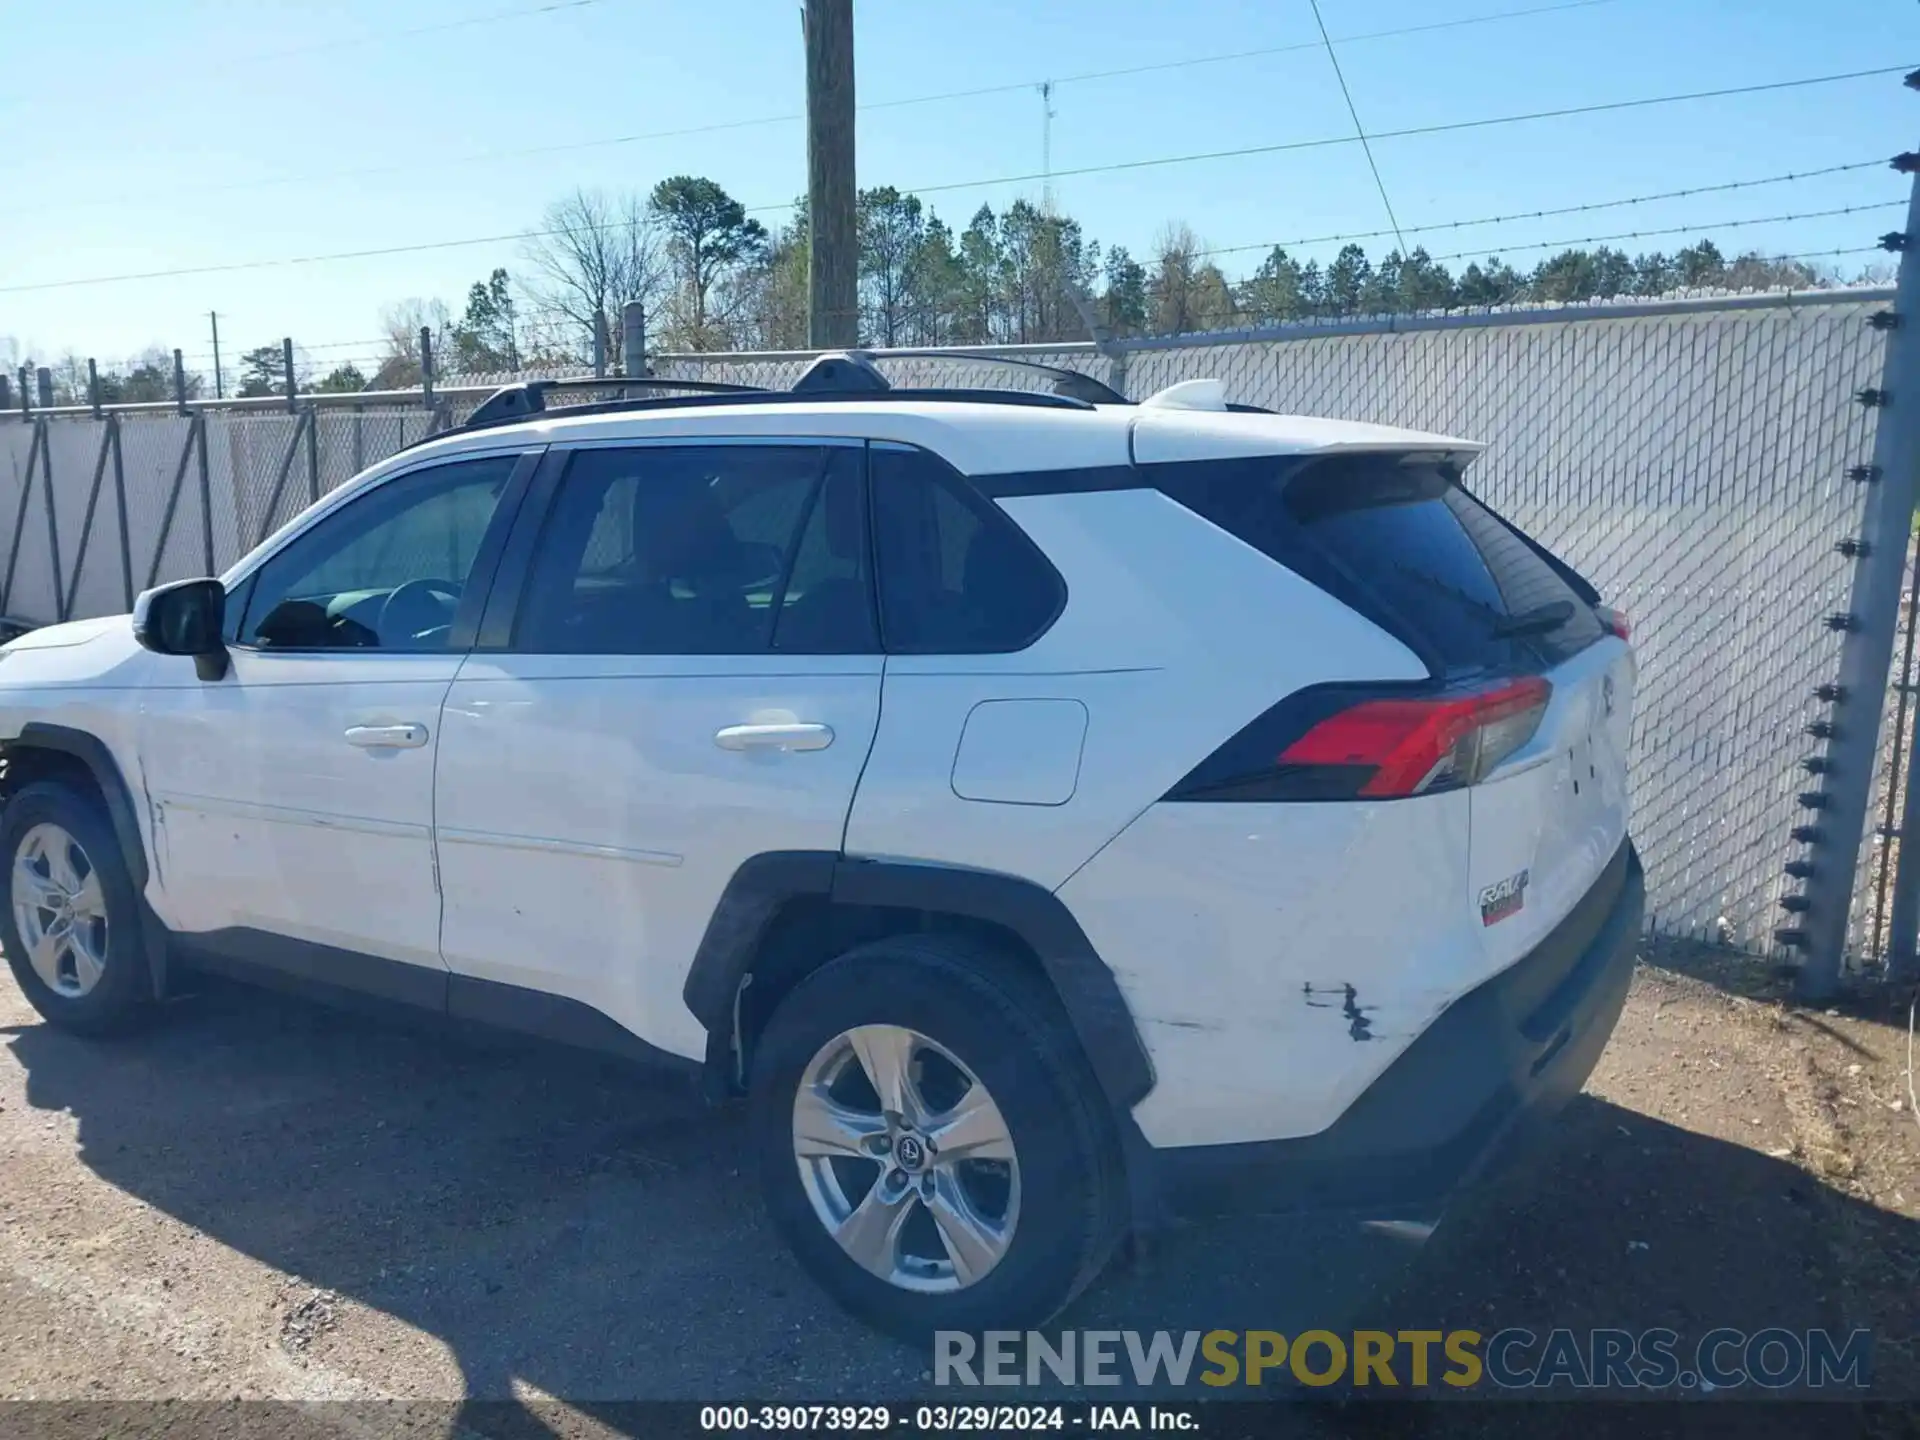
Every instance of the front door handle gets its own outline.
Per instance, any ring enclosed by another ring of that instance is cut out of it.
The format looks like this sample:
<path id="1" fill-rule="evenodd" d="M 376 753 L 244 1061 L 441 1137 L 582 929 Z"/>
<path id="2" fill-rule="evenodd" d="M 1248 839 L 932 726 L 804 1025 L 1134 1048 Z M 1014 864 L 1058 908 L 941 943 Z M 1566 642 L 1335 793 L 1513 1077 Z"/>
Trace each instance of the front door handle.
<path id="1" fill-rule="evenodd" d="M 427 727 L 417 722 L 393 725 L 349 727 L 344 733 L 348 744 L 364 749 L 385 748 L 421 748 L 427 743 L 428 735 Z"/>
<path id="2" fill-rule="evenodd" d="M 772 724 L 744 724 L 725 727 L 716 732 L 714 739 L 719 747 L 727 750 L 772 749 L 791 751 L 813 751 L 826 748 L 833 742 L 834 732 L 828 725 L 817 723 L 776 723 Z"/>

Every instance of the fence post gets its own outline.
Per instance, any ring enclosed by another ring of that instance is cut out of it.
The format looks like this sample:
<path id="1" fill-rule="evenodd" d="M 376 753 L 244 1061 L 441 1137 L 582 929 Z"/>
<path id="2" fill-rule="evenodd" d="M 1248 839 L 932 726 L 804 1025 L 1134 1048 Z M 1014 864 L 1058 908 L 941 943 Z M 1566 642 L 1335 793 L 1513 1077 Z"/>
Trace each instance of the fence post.
<path id="1" fill-rule="evenodd" d="M 1913 766 L 1920 758 L 1920 747 L 1905 755 L 1907 780 L 1902 811 L 1897 830 L 1899 850 L 1889 922 L 1889 941 L 1886 951 L 1887 977 L 1890 982 L 1905 983 L 1920 979 L 1920 961 L 1915 954 L 1920 947 L 1920 847 L 1920 783 L 1916 783 Z M 1889 336 L 1890 345 L 1901 332 L 1920 325 L 1920 316 L 1901 303 L 1905 291 L 1893 311 L 1899 323 Z M 1920 267 L 1911 250 L 1902 255 L 1901 277 L 1904 281 L 1909 267 Z M 1908 334 L 1905 341 L 1910 347 L 1920 345 L 1920 336 Z M 1897 748 L 1904 742 L 1906 735 L 1897 730 L 1893 742 Z M 1914 643 L 1911 627 L 1908 640 L 1909 653 Z M 1892 846 L 1895 837 L 1888 834 L 1884 842 Z M 1911 679 L 1903 672 L 1910 667 L 1903 666 L 1902 682 Z M 1916 617 L 1909 608 L 1910 627 Z M 1909 235 L 1915 234 L 1910 215 Z M 1901 757 L 1895 753 L 1896 766 Z"/>
<path id="2" fill-rule="evenodd" d="M 112 425 L 105 425 L 101 433 L 101 443 L 89 492 L 72 572 L 59 598 L 59 616 L 62 621 L 71 619 L 78 587 L 93 534 L 98 504 L 112 442 Z M 97 376 L 90 376 L 94 382 L 96 413 L 97 409 Z"/>
<path id="3" fill-rule="evenodd" d="M 204 409 L 195 416 L 195 426 L 198 433 L 197 456 L 197 469 L 202 511 L 203 552 L 206 576 L 216 575 L 215 546 L 211 502 L 208 426 L 208 414 Z"/>
<path id="4" fill-rule="evenodd" d="M 19 383 L 20 389 L 19 406 L 22 419 L 29 417 L 31 406 L 30 369 L 23 365 L 19 371 Z"/>
<path id="5" fill-rule="evenodd" d="M 122 572 L 125 601 L 128 611 L 132 610 L 136 597 L 134 585 L 123 454 L 121 443 L 119 416 L 115 414 L 108 417 L 108 433 L 112 441 L 116 506 L 119 529 Z"/>
<path id="6" fill-rule="evenodd" d="M 18 509 L 14 520 L 5 575 L 0 581 L 0 616 L 9 613 L 13 594 L 13 587 L 31 495 L 34 466 L 40 446 L 45 443 L 47 422 L 44 418 L 34 423 Z"/>
<path id="7" fill-rule="evenodd" d="M 61 621 L 65 620 L 57 519 L 57 506 L 51 469 L 50 418 L 42 416 L 39 424 L 42 431 L 41 466 L 46 508 L 47 534 L 49 546 L 49 568 L 53 583 L 53 602 L 56 618 Z M 40 374 L 50 388 L 50 373 L 43 369 Z M 30 467 L 26 477 L 27 487 L 31 489 L 32 475 Z"/>
<path id="8" fill-rule="evenodd" d="M 432 349 L 432 333 L 430 327 L 423 327 L 420 333 L 420 357 L 423 397 L 423 407 L 429 411 L 434 410 L 434 361 Z"/>
<path id="9" fill-rule="evenodd" d="M 100 388 L 96 362 L 92 356 L 88 358 L 88 388 L 89 400 L 94 418 L 98 419 L 102 416 Z"/>
<path id="10" fill-rule="evenodd" d="M 52 408 L 54 402 L 53 395 L 52 370 L 47 367 L 40 367 L 37 371 L 37 383 L 39 403 L 42 409 Z"/>
<path id="11" fill-rule="evenodd" d="M 606 321 L 603 313 L 596 312 L 593 323 L 592 340 L 592 351 L 595 378 L 603 378 L 606 373 L 608 339 Z"/>
<path id="12" fill-rule="evenodd" d="M 307 412 L 306 450 L 309 473 L 309 502 L 313 503 L 320 498 L 320 467 L 317 431 L 318 413 L 318 404 L 310 400 Z"/>
<path id="13" fill-rule="evenodd" d="M 1804 999 L 1824 999 L 1837 989 L 1842 969 L 1859 853 L 1868 822 L 1884 696 L 1892 660 L 1910 528 L 1920 489 L 1920 156 L 1902 156 L 1895 166 L 1914 176 L 1904 230 L 1882 241 L 1900 255 L 1893 308 L 1870 322 L 1888 329 L 1881 385 L 1859 392 L 1857 402 L 1878 412 L 1868 494 L 1857 539 L 1859 548 L 1847 611 L 1827 621 L 1845 632 L 1833 694 L 1832 733 L 1825 758 L 1827 779 L 1813 817 L 1820 833 L 1805 894 L 1804 958 L 1797 985 Z M 1895 916 L 1899 916 L 1903 889 L 1910 891 L 1918 867 L 1903 866 L 1895 891 Z M 1894 946 L 1913 944 L 1895 921 Z"/>
<path id="14" fill-rule="evenodd" d="M 0 410 L 12 409 L 12 382 L 10 377 L 4 374 L 0 374 Z"/>
<path id="15" fill-rule="evenodd" d="M 173 352 L 175 401 L 179 415 L 184 416 L 188 415 L 187 392 L 182 350 L 176 348 Z"/>
<path id="16" fill-rule="evenodd" d="M 284 337 L 283 342 L 283 366 L 285 395 L 288 413 L 297 413 L 297 384 L 294 361 L 293 343 L 290 337 Z"/>
<path id="17" fill-rule="evenodd" d="M 629 378 L 641 377 L 647 374 L 645 354 L 645 309 L 642 301 L 628 301 L 622 308 L 622 373 Z"/>

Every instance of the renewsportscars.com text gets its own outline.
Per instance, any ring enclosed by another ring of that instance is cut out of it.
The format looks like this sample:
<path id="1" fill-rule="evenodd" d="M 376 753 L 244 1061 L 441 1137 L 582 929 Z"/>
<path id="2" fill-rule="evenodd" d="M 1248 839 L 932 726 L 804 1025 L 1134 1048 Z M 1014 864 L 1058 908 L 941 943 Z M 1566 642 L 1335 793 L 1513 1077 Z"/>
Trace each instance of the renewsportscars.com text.
<path id="1" fill-rule="evenodd" d="M 1861 1329 L 1842 1335 L 1823 1330 L 1717 1328 L 1690 1342 L 1671 1329 L 1536 1330 L 1513 1326 L 1488 1334 L 1471 1330 L 1309 1330 L 1290 1336 L 1274 1331 L 1106 1331 L 935 1333 L 932 1371 L 936 1386 L 1107 1385 L 1232 1387 L 1295 1382 L 1303 1385 L 1419 1389 L 1428 1387 L 1585 1390 L 1866 1389 L 1870 1382 L 1871 1333 Z"/>

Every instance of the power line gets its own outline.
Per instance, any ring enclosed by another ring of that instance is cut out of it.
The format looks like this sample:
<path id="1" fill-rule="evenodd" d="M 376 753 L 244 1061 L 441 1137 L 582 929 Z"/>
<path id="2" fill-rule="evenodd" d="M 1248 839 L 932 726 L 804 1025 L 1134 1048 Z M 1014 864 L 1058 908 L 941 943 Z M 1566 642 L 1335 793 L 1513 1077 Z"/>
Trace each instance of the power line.
<path id="1" fill-rule="evenodd" d="M 1340 66 L 1333 42 L 1328 35 L 1316 0 L 1310 0 L 1311 9 L 1344 99 L 1358 139 L 1402 253 L 1406 252 L 1405 243 L 1365 130 L 1358 116 L 1354 102 Z"/>
<path id="2" fill-rule="evenodd" d="M 383 336 L 374 338 L 308 343 L 295 338 L 296 348 L 301 351 L 346 350 L 368 353 L 391 342 L 392 337 Z M 263 342 L 262 346 L 242 347 L 239 353 L 244 354 L 260 348 L 271 348 L 278 352 L 282 341 L 276 338 Z M 184 358 L 191 360 L 209 360 L 214 357 L 208 352 L 187 353 Z"/>
<path id="3" fill-rule="evenodd" d="M 1318 49 L 1321 42 L 1309 41 L 1054 77 L 1057 85 L 1121 78 Z M 1336 44 L 1351 44 L 1493 23 L 1609 4 L 1618 0 L 1574 0 L 1564 3 L 1497 12 L 1337 37 Z M 1023 81 L 876 102 L 859 107 L 863 109 L 883 109 L 989 96 L 1028 90 L 1037 82 Z"/>
<path id="4" fill-rule="evenodd" d="M 1810 179 L 1886 166 L 1887 161 L 1876 159 L 1766 177 L 1679 189 L 1618 199 L 1405 227 L 1404 234 L 1418 234 L 1589 212 Z M 1209 248 L 1195 253 L 1201 257 L 1381 238 L 1390 234 L 1399 239 L 1406 254 L 1401 232 L 1388 230 L 1360 231 Z"/>
<path id="5" fill-rule="evenodd" d="M 221 62 L 226 64 L 283 58 L 466 28 L 584 8 L 609 2 L 606 0 L 553 0 L 553 3 L 500 11 L 414 27 L 321 41 L 284 49 L 235 55 Z"/>
<path id="6" fill-rule="evenodd" d="M 802 121 L 803 114 L 794 112 L 627 135 L 552 143 L 515 149 L 486 151 L 433 159 L 435 168 L 551 155 Z M 1498 12 L 1337 37 L 1337 43 L 1350 44 L 1492 23 L 1614 3 L 1618 0 L 1573 0 L 1567 3 Z M 1318 48 L 1313 41 L 1057 77 L 1047 82 L 1057 85 L 1097 81 L 1243 60 Z M 185 194 L 219 194 L 289 184 L 417 172 L 418 162 L 410 162 L 171 189 L 163 193 L 169 199 Z M 1033 90 L 1041 81 L 1027 80 L 971 89 L 897 98 L 859 105 L 861 111 L 883 110 Z M 149 197 L 123 196 L 86 200 L 78 206 L 126 203 Z M 474 21 L 449 22 L 449 26 L 480 22 Z M 540 13 L 519 10 L 505 15 Z"/>
<path id="7" fill-rule="evenodd" d="M 1783 81 L 1552 109 L 1463 121 L 1437 123 L 1372 133 L 1371 140 L 1398 139 L 1460 132 L 1531 121 L 1615 112 L 1702 100 L 1770 92 L 1903 73 L 1914 67 L 1906 64 Z M 1356 136 L 1337 136 L 1125 162 L 1118 162 L 1053 171 L 1055 178 L 1128 171 L 1222 159 L 1241 158 L 1357 143 Z M 1031 181 L 1040 177 L 1031 174 L 912 187 L 913 194 L 923 194 Z"/>
<path id="8" fill-rule="evenodd" d="M 31 292 L 158 279 L 166 279 L 426 252 L 555 237 L 564 232 L 548 229 L 296 256 L 2 286 L 0 294 Z M 1603 113 L 1842 82 L 1908 71 L 1908 64 L 1774 82 L 1595 104 L 1464 121 L 1446 122 L 1373 134 L 1375 140 L 1456 132 L 1570 116 Z M 1354 135 L 1082 167 L 1054 173 L 1055 177 L 1119 172 L 1355 143 Z M 959 182 L 903 187 L 908 193 L 922 195 L 1029 182 L 1043 177 L 1033 173 Z M 749 214 L 791 210 L 789 203 L 750 207 Z"/>

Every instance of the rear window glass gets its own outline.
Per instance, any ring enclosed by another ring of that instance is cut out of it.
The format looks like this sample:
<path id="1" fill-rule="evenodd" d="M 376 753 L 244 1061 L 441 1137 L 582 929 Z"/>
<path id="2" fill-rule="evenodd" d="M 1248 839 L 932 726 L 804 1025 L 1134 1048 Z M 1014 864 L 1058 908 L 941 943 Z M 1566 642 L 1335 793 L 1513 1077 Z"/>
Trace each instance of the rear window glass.
<path id="1" fill-rule="evenodd" d="M 1604 633 L 1590 605 L 1536 549 L 1462 489 L 1448 468 L 1431 462 L 1405 463 L 1397 457 L 1372 455 L 1309 460 L 1269 460 L 1210 465 L 1173 486 L 1175 497 L 1436 657 L 1446 670 L 1550 668 L 1594 642 Z"/>

